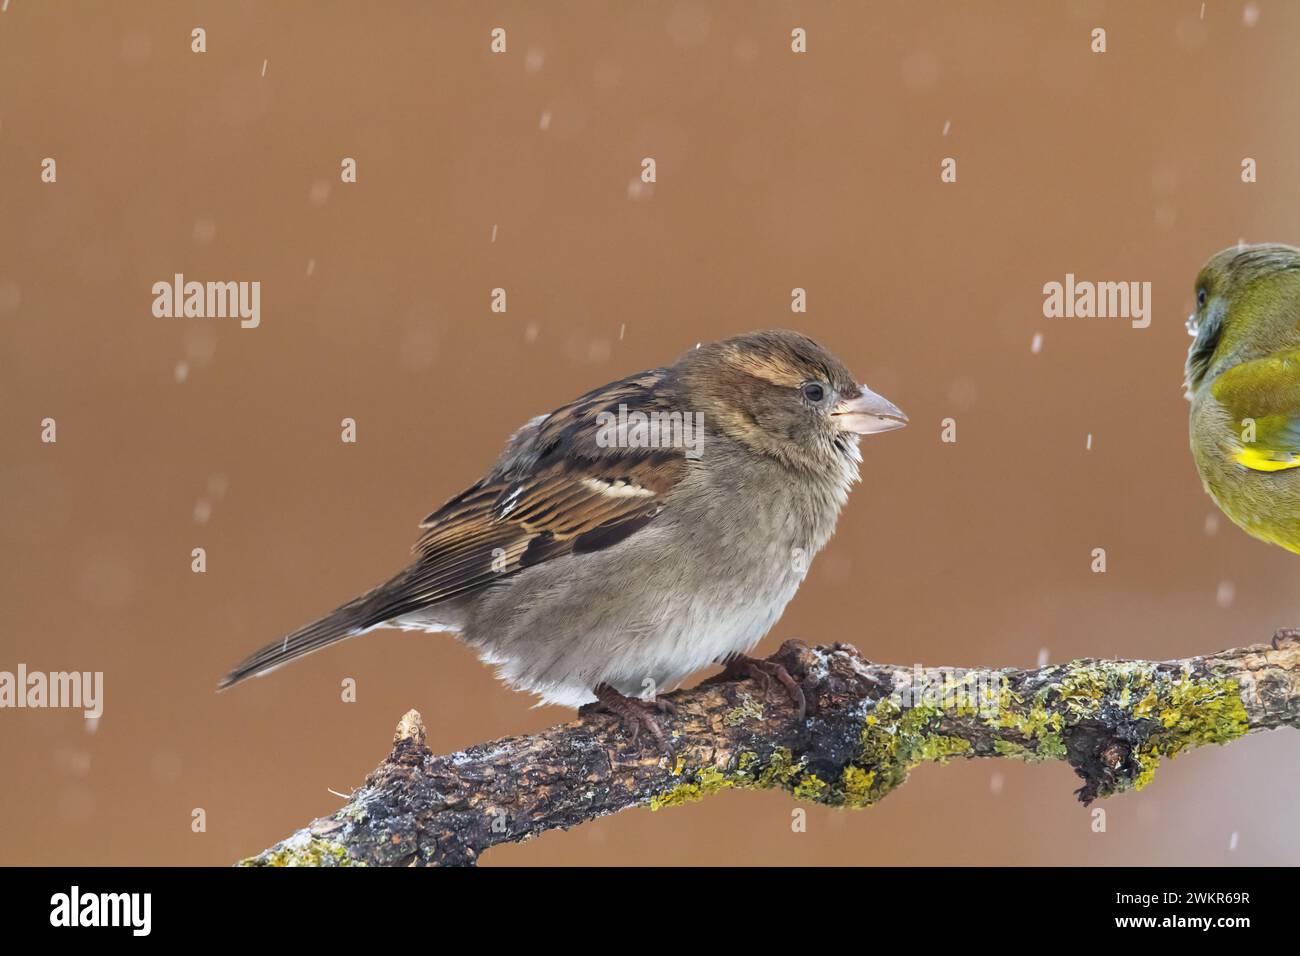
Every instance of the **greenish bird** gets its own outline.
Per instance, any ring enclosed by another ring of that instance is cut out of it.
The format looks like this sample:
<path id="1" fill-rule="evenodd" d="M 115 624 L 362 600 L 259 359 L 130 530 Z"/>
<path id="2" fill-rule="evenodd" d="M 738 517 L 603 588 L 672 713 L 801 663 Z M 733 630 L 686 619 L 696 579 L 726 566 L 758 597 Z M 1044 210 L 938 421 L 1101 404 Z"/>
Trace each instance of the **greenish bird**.
<path id="1" fill-rule="evenodd" d="M 1187 323 L 1193 338 L 1185 366 L 1185 385 L 1191 405 L 1189 428 L 1192 454 L 1206 490 L 1232 522 L 1255 537 L 1300 554 L 1300 249 L 1280 244 L 1238 245 L 1217 253 L 1206 262 L 1195 281 L 1196 310 Z"/>

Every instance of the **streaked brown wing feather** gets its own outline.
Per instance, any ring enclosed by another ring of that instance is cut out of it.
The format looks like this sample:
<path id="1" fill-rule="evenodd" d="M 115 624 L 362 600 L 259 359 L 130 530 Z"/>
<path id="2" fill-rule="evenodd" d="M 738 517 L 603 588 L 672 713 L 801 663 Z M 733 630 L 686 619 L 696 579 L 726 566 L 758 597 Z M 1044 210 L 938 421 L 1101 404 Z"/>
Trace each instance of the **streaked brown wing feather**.
<path id="1" fill-rule="evenodd" d="M 540 421 L 528 442 L 511 441 L 503 458 L 488 477 L 452 500 L 421 522 L 425 531 L 414 548 L 418 558 L 393 596 L 395 606 L 425 606 L 476 591 L 522 569 L 566 554 L 589 552 L 609 547 L 646 526 L 662 508 L 667 497 L 689 467 L 681 448 L 631 449 L 601 447 L 596 440 L 598 413 L 625 407 L 644 411 L 672 409 L 660 386 L 666 373 L 659 370 L 630 377 L 583 396 Z"/>

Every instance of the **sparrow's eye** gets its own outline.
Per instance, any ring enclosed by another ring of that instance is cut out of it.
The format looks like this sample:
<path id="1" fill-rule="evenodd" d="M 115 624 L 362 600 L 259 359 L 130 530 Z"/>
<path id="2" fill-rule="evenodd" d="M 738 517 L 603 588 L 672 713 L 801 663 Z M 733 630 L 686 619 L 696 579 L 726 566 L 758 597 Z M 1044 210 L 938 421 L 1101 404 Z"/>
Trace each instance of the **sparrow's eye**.
<path id="1" fill-rule="evenodd" d="M 807 382 L 802 387 L 802 395 L 809 401 L 815 403 L 821 402 L 825 397 L 826 389 L 820 382 Z"/>
<path id="2" fill-rule="evenodd" d="M 1203 286 L 1197 289 L 1196 301 L 1198 310 L 1204 308 L 1208 297 L 1207 289 Z"/>

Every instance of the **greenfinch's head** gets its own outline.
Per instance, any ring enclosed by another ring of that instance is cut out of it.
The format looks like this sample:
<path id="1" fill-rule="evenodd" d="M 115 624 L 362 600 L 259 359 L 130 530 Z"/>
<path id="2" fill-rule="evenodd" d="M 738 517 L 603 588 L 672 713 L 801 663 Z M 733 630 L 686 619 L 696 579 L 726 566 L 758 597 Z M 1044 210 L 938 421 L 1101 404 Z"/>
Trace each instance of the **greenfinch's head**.
<path id="1" fill-rule="evenodd" d="M 1237 245 L 1214 254 L 1201 269 L 1195 283 L 1196 308 L 1186 324 L 1194 340 L 1189 349 L 1185 369 L 1185 384 L 1188 397 L 1228 368 L 1279 350 L 1300 347 L 1300 249 L 1282 244 Z"/>

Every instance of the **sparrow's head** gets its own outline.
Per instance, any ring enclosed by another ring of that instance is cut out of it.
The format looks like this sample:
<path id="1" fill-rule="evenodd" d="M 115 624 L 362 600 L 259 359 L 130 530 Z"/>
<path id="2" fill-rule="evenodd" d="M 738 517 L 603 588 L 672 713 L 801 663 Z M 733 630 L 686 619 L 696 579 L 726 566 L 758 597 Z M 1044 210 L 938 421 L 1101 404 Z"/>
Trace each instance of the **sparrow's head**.
<path id="1" fill-rule="evenodd" d="M 717 428 L 756 451 L 802 468 L 838 467 L 841 457 L 855 457 L 858 436 L 897 429 L 906 424 L 908 419 L 894 404 L 860 384 L 841 361 L 808 337 L 785 329 L 746 333 L 717 342 L 704 344 L 684 355 L 675 366 L 686 389 L 685 400 L 698 404 L 708 427 Z"/>
<path id="2" fill-rule="evenodd" d="M 1186 358 L 1185 383 L 1189 399 L 1202 385 L 1230 367 L 1284 349 L 1295 349 L 1300 343 L 1300 250 L 1280 243 L 1230 247 L 1212 256 L 1201 269 L 1195 283 L 1195 311 L 1188 318 L 1187 327 L 1194 340 Z"/>

